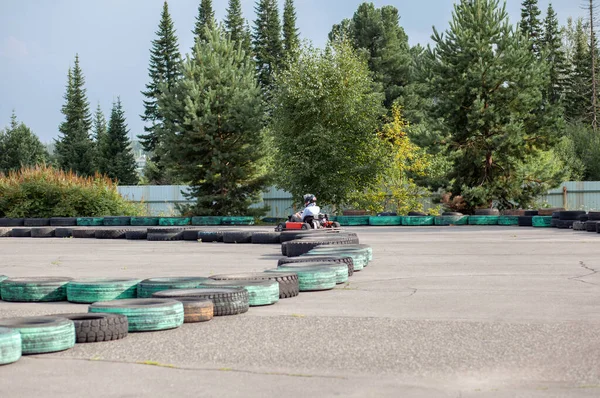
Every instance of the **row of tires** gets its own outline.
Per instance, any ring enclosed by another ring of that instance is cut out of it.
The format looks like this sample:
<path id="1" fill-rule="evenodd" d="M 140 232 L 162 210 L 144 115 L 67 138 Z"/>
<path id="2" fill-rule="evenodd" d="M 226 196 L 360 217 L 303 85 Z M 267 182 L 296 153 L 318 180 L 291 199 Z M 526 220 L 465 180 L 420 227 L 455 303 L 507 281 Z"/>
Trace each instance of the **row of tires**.
<path id="1" fill-rule="evenodd" d="M 209 321 L 214 316 L 234 315 L 247 312 L 249 307 L 274 304 L 281 298 L 295 297 L 301 292 L 333 289 L 336 285 L 346 283 L 348 278 L 365 267 L 372 256 L 372 251 L 367 245 L 351 244 L 336 244 L 336 250 L 320 250 L 333 248 L 331 241 L 359 242 L 356 234 L 339 233 L 337 237 L 326 237 L 315 233 L 293 239 L 289 243 L 302 240 L 322 243 L 299 257 L 279 259 L 277 268 L 262 272 L 218 275 L 208 277 L 153 278 L 144 280 L 130 279 L 13 278 L 0 277 L 0 297 L 6 301 L 56 301 L 67 300 L 78 303 L 88 303 L 88 313 L 64 314 L 42 317 L 0 319 L 0 364 L 12 363 L 19 359 L 21 355 L 60 351 L 71 348 L 76 343 L 117 340 L 125 337 L 130 332 L 164 330 L 178 327 L 185 323 Z"/>
<path id="2" fill-rule="evenodd" d="M 441 216 L 386 216 L 370 217 L 362 222 L 354 221 L 350 222 L 351 225 L 391 226 L 435 226 L 462 225 L 513 225 L 541 227 L 548 227 L 552 216 L 526 216 L 504 215 L 443 215 Z M 342 223 L 342 225 L 348 225 L 348 223 Z"/>
<path id="3" fill-rule="evenodd" d="M 210 216 L 188 217 L 140 217 L 118 216 L 112 216 L 110 217 L 62 217 L 40 218 L 0 218 L 0 227 L 31 226 L 138 226 L 178 226 L 197 225 L 201 226 L 210 225 L 253 225 L 255 221 L 254 217 L 240 216 L 230 216 L 216 217 Z"/>

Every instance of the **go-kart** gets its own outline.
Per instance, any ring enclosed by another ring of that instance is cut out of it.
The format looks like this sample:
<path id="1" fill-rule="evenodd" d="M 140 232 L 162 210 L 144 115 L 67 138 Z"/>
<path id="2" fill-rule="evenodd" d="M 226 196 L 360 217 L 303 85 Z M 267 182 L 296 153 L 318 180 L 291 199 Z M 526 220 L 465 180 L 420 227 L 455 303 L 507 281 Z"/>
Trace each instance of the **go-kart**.
<path id="1" fill-rule="evenodd" d="M 288 222 L 278 224 L 274 231 L 278 232 L 288 230 L 305 230 L 314 229 L 335 228 L 339 228 L 340 224 L 337 222 L 329 221 L 327 214 L 320 213 L 316 219 L 314 216 L 306 216 L 302 222 L 291 221 L 292 216 L 288 216 Z"/>

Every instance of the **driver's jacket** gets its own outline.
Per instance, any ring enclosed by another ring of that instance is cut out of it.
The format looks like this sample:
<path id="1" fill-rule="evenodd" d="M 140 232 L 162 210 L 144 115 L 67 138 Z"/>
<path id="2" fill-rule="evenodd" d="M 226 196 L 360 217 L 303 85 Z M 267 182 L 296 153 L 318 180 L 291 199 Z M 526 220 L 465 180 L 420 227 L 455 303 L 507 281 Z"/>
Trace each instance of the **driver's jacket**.
<path id="1" fill-rule="evenodd" d="M 303 211 L 301 217 L 303 221 L 307 216 L 314 216 L 312 217 L 317 218 L 320 213 L 320 207 L 318 206 L 314 203 L 310 203 Z"/>

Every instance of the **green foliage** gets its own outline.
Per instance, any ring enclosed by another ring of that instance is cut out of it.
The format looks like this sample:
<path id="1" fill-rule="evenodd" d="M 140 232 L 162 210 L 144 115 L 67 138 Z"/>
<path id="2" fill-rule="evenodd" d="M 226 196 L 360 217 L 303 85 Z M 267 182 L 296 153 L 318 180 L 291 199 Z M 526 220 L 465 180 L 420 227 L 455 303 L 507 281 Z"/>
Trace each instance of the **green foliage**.
<path id="1" fill-rule="evenodd" d="M 588 120 L 591 125 L 592 104 L 592 75 L 590 46 L 589 45 L 591 39 L 588 31 L 588 27 L 584 25 L 582 19 L 579 19 L 576 24 L 573 35 L 572 71 L 569 76 L 568 81 L 566 108 L 566 117 L 569 121 Z"/>
<path id="2" fill-rule="evenodd" d="M 58 217 L 72 217 L 120 215 L 143 215 L 143 209 L 141 205 L 136 205 L 126 200 L 118 193 L 116 185 L 109 179 L 98 174 L 93 177 L 81 177 L 72 172 L 67 172 L 44 166 L 37 166 L 33 168 L 25 168 L 5 175 L 0 173 L 0 217 L 26 217 L 35 218 Z"/>
<path id="3" fill-rule="evenodd" d="M 277 173 L 277 185 L 299 198 L 307 192 L 314 192 L 321 202 L 342 206 L 354 192 L 363 191 L 373 185 L 384 166 L 384 161 L 380 155 L 380 142 L 377 138 L 376 132 L 379 126 L 379 118 L 386 112 L 382 105 L 382 95 L 373 92 L 373 82 L 367 63 L 357 55 L 351 44 L 346 41 L 333 41 L 323 50 L 307 47 L 302 49 L 297 62 L 277 76 L 277 88 L 274 93 L 273 140 Z"/>
<path id="4" fill-rule="evenodd" d="M 411 57 L 409 51 L 408 38 L 403 29 L 399 24 L 399 14 L 398 9 L 392 6 L 384 6 L 378 9 L 371 3 L 361 3 L 351 20 L 344 20 L 338 25 L 334 25 L 329 36 L 331 41 L 338 36 L 350 40 L 356 50 L 368 60 L 369 68 L 374 74 L 374 80 L 382 85 L 385 95 L 385 106 L 390 109 L 395 100 L 403 95 L 403 87 L 408 84 Z"/>
<path id="5" fill-rule="evenodd" d="M 530 44 L 530 49 L 539 59 L 543 48 L 543 30 L 542 23 L 539 18 L 541 14 L 541 12 L 538 6 L 538 0 L 523 0 L 521 10 L 521 21 L 520 26 L 522 35 L 527 38 Z"/>
<path id="6" fill-rule="evenodd" d="M 258 80 L 264 92 L 267 93 L 273 89 L 273 77 L 274 73 L 282 65 L 283 46 L 281 38 L 281 23 L 280 21 L 277 0 L 258 0 L 257 5 L 255 9 L 257 18 L 254 22 L 254 31 L 252 35 L 252 40 L 258 76 Z"/>
<path id="7" fill-rule="evenodd" d="M 600 181 L 600 132 L 594 131 L 588 122 L 582 121 L 577 122 L 568 123 L 566 129 L 566 135 L 572 142 L 576 156 L 580 159 L 581 165 L 583 166 L 582 177 L 584 181 Z"/>
<path id="8" fill-rule="evenodd" d="M 285 0 L 283 16 L 283 46 L 284 54 L 288 62 L 293 62 L 297 59 L 300 43 L 298 29 L 296 26 L 297 17 L 293 0 Z"/>
<path id="9" fill-rule="evenodd" d="M 544 22 L 545 28 L 543 38 L 543 58 L 547 63 L 549 70 L 549 86 L 546 94 L 549 101 L 553 104 L 557 104 L 562 103 L 565 94 L 566 84 L 566 78 L 568 74 L 568 67 L 566 58 L 562 46 L 562 31 L 559 27 L 557 14 L 554 12 L 551 2 L 548 7 L 546 18 Z"/>
<path id="10" fill-rule="evenodd" d="M 116 103 L 113 103 L 111 114 L 107 131 L 100 141 L 98 146 L 99 156 L 99 172 L 118 182 L 122 185 L 135 185 L 138 181 L 138 176 L 136 172 L 136 163 L 135 158 L 131 150 L 131 143 L 129 138 L 129 134 L 120 98 L 118 98 Z"/>
<path id="11" fill-rule="evenodd" d="M 226 32 L 230 35 L 232 42 L 237 43 L 242 46 L 242 48 L 249 57 L 252 53 L 250 33 L 246 26 L 246 22 L 242 13 L 241 0 L 229 0 L 226 17 L 224 21 Z"/>
<path id="12" fill-rule="evenodd" d="M 166 149 L 161 147 L 164 140 L 159 134 L 160 129 L 164 132 L 163 119 L 157 104 L 158 98 L 164 91 L 160 88 L 164 85 L 167 89 L 172 87 L 181 77 L 181 57 L 178 46 L 175 28 L 169 12 L 167 2 L 165 2 L 163 8 L 156 39 L 152 41 L 152 45 L 149 68 L 148 67 L 150 81 L 146 86 L 146 90 L 142 92 L 144 98 L 144 113 L 141 117 L 146 124 L 144 128 L 146 134 L 138 136 L 145 151 L 151 152 L 151 160 L 155 167 L 154 172 L 148 182 L 161 185 L 172 183 L 161 159 L 162 154 Z"/>
<path id="13" fill-rule="evenodd" d="M 45 163 L 49 156 L 44 146 L 33 132 L 22 122 L 18 122 L 14 111 L 11 116 L 11 125 L 0 131 L 0 173 L 7 173 L 11 171 L 19 170 L 22 167 L 28 167 Z"/>
<path id="14" fill-rule="evenodd" d="M 195 42 L 199 40 L 209 40 L 205 33 L 205 28 L 212 30 L 216 25 L 215 14 L 214 10 L 212 6 L 212 0 L 201 0 L 198 10 L 198 14 L 196 18 L 195 26 L 193 32 L 195 38 Z"/>
<path id="15" fill-rule="evenodd" d="M 265 112 L 260 89 L 257 84 L 253 62 L 218 28 L 205 32 L 207 40 L 197 43 L 193 56 L 184 62 L 182 79 L 159 99 L 159 106 L 165 117 L 165 129 L 175 132 L 168 139 L 169 152 L 168 160 L 173 170 L 184 180 L 189 182 L 191 189 L 190 197 L 196 198 L 196 204 L 190 213 L 197 215 L 244 215 L 259 196 L 267 181 L 262 163 L 265 152 L 262 130 Z"/>
<path id="16" fill-rule="evenodd" d="M 101 157 L 101 153 L 99 152 L 99 148 L 100 142 L 104 141 L 107 131 L 107 123 L 99 103 L 93 117 L 92 135 L 94 146 L 94 153 L 96 158 L 94 164 L 97 170 L 99 169 L 102 160 Z"/>
<path id="17" fill-rule="evenodd" d="M 65 121 L 59 126 L 59 130 L 62 135 L 56 142 L 56 153 L 59 166 L 64 170 L 71 170 L 82 176 L 88 176 L 94 174 L 94 146 L 89 134 L 92 123 L 91 115 L 89 109 L 89 104 L 86 96 L 85 81 L 82 71 L 80 67 L 78 55 L 76 55 L 73 70 L 69 69 L 68 76 L 68 81 L 64 104 L 61 111 L 65 116 Z"/>
<path id="18" fill-rule="evenodd" d="M 524 203 L 536 190 L 521 182 L 531 168 L 528 162 L 540 163 L 543 159 L 542 152 L 550 150 L 555 143 L 560 126 L 558 110 L 544 101 L 543 94 L 548 86 L 548 72 L 544 64 L 536 59 L 530 50 L 528 41 L 510 25 L 505 7 L 499 7 L 499 0 L 473 0 L 455 5 L 450 30 L 441 36 L 434 28 L 435 51 L 430 54 L 434 59 L 431 92 L 436 94 L 436 105 L 431 116 L 441 121 L 440 126 L 447 136 L 453 162 L 451 177 L 453 181 L 453 195 L 462 195 L 471 207 L 490 206 L 494 200 L 502 207 L 511 207 L 518 203 Z M 554 179 L 550 174 L 536 178 L 535 186 L 552 186 Z"/>

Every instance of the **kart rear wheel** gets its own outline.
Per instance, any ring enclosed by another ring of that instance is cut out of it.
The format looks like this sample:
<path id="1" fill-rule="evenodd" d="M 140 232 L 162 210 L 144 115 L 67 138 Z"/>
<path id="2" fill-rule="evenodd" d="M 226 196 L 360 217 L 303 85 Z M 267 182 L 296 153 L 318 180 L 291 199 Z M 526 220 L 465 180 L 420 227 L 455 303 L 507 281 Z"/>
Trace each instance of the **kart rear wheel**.
<path id="1" fill-rule="evenodd" d="M 311 229 L 311 225 L 307 223 L 303 223 L 302 227 L 301 228 L 302 230 L 306 230 Z"/>
<path id="2" fill-rule="evenodd" d="M 284 230 L 285 230 L 285 223 L 280 223 L 276 226 L 275 230 L 276 232 L 280 232 Z"/>

